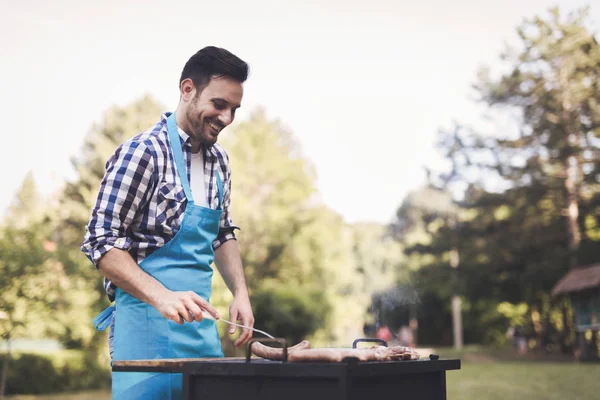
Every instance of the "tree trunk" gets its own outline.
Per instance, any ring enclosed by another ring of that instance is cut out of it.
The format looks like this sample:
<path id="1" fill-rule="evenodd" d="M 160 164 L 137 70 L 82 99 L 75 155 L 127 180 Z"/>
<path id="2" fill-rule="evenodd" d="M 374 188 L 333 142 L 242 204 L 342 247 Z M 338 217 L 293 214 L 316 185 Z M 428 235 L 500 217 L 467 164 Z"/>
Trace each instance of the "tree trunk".
<path id="1" fill-rule="evenodd" d="M 576 157 L 569 157 L 567 160 L 567 177 L 565 181 L 565 186 L 567 190 L 567 208 L 566 212 L 567 216 L 568 245 L 569 251 L 569 267 L 573 268 L 577 266 L 577 252 L 579 248 L 581 237 L 578 221 L 579 214 L 577 185 L 577 161 Z"/>
<path id="2" fill-rule="evenodd" d="M 454 348 L 458 350 L 462 349 L 463 345 L 462 319 L 461 308 L 461 300 L 459 296 L 454 295 L 452 298 L 452 310 L 453 328 Z"/>
<path id="3" fill-rule="evenodd" d="M 462 313 L 461 300 L 458 294 L 458 268 L 460 261 L 459 253 L 457 248 L 453 247 L 449 254 L 450 260 L 450 265 L 452 269 L 452 282 L 451 282 L 453 293 L 451 307 L 452 311 L 453 331 L 453 340 L 454 348 L 458 350 L 463 348 L 463 343 Z M 456 222 L 453 218 L 450 222 L 452 228 L 455 230 Z"/>
<path id="4" fill-rule="evenodd" d="M 569 342 L 569 337 L 571 332 L 570 328 L 570 324 L 571 320 L 569 317 L 568 312 L 569 311 L 565 300 L 563 298 L 563 303 L 561 307 L 562 317 L 563 329 L 560 336 L 560 345 L 562 353 L 566 354 L 571 353 L 573 349 Z"/>
<path id="5" fill-rule="evenodd" d="M 579 213 L 578 202 L 580 186 L 579 182 L 582 178 L 578 173 L 578 159 L 579 151 L 572 151 L 575 149 L 579 149 L 581 132 L 578 128 L 577 117 L 571 98 L 569 77 L 571 70 L 568 66 L 563 64 L 560 68 L 559 73 L 559 77 L 562 94 L 562 110 L 561 121 L 564 128 L 568 146 L 568 155 L 566 161 L 565 169 L 566 173 L 565 186 L 567 193 L 567 208 L 566 210 L 569 252 L 569 267 L 573 268 L 577 266 L 577 253 L 581 239 L 581 235 L 578 222 Z"/>
<path id="6" fill-rule="evenodd" d="M 581 151 L 579 147 L 582 134 L 579 128 L 579 117 L 571 99 L 570 84 L 570 78 L 573 68 L 563 62 L 559 70 L 559 82 L 562 94 L 562 109 L 561 118 L 568 144 L 568 155 L 565 164 L 566 177 L 565 182 L 565 187 L 567 194 L 567 207 L 565 211 L 567 223 L 569 258 L 568 260 L 570 269 L 577 267 L 578 263 L 577 256 L 581 240 L 581 233 L 578 222 L 579 216 L 579 206 L 578 201 L 580 193 L 582 176 L 578 173 L 581 167 L 578 159 L 580 155 Z M 566 348 L 566 341 L 570 334 L 568 322 L 565 318 L 566 310 L 563 308 L 563 316 L 564 328 L 563 337 L 565 342 L 561 343 L 561 347 Z M 575 347 L 577 353 L 577 347 L 581 346 L 582 341 L 580 335 L 576 334 Z M 585 349 L 578 349 L 584 352 Z"/>
<path id="7" fill-rule="evenodd" d="M 7 335 L 7 351 L 3 361 L 2 372 L 0 378 L 0 400 L 3 400 L 6 387 L 6 383 L 9 363 L 11 357 L 10 336 L 10 332 Z"/>

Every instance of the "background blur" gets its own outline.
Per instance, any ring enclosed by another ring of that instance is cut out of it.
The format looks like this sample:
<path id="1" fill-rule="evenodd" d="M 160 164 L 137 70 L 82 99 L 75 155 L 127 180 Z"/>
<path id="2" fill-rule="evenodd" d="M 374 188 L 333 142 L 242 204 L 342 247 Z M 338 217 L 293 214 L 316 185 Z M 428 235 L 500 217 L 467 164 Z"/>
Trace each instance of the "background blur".
<path id="1" fill-rule="evenodd" d="M 95 332 L 91 319 L 108 305 L 100 275 L 79 250 L 107 159 L 121 142 L 155 124 L 161 112 L 174 110 L 179 99 L 178 82 L 182 67 L 191 55 L 206 45 L 223 46 L 250 63 L 251 71 L 238 117 L 219 139 L 229 153 L 233 174 L 232 208 L 256 319 L 256 327 L 294 342 L 308 338 L 316 347 L 349 346 L 356 337 L 375 336 L 463 360 L 463 370 L 448 373 L 448 398 L 466 399 L 549 398 L 590 399 L 600 392 L 597 358 L 600 303 L 600 7 L 584 1 L 453 1 L 236 1 L 220 2 L 174 1 L 167 4 L 152 1 L 1 1 L 0 50 L 0 106 L 4 112 L 0 236 L 0 392 L 22 399 L 109 399 L 110 380 L 106 332 Z M 217 273 L 212 302 L 225 314 L 231 297 Z M 241 355 L 232 348 L 233 339 L 223 329 L 222 338 L 227 356 Z"/>

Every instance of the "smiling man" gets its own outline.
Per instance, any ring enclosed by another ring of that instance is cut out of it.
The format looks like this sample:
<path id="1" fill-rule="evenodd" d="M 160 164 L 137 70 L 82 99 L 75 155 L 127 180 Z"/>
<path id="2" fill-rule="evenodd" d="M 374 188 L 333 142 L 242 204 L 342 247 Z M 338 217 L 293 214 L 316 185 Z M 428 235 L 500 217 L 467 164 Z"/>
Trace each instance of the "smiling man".
<path id="1" fill-rule="evenodd" d="M 105 277 L 105 287 L 108 295 L 115 303 L 96 318 L 95 325 L 100 331 L 110 326 L 109 345 L 113 360 L 177 358 L 222 357 L 223 353 L 215 321 L 201 318 L 206 311 L 219 319 L 218 313 L 210 303 L 213 271 L 211 267 L 213 260 L 234 297 L 229 310 L 231 319 L 252 328 L 254 320 L 239 252 L 229 211 L 231 186 L 229 161 L 226 152 L 217 142 L 220 132 L 233 121 L 243 97 L 243 86 L 248 74 L 248 65 L 226 49 L 206 47 L 191 57 L 184 67 L 180 80 L 180 101 L 175 113 L 165 113 L 155 126 L 120 145 L 106 164 L 106 170 L 81 249 Z M 112 399 L 181 399 L 181 374 L 132 373 L 116 372 L 113 376 Z M 247 342 L 251 336 L 250 329 L 243 329 L 235 345 L 239 346 Z"/>

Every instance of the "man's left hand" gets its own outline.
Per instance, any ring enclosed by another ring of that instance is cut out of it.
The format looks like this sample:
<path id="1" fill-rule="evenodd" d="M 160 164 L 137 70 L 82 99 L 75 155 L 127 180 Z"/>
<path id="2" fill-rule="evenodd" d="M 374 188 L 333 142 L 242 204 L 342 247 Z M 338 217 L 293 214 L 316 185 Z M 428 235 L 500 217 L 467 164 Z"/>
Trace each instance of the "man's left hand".
<path id="1" fill-rule="evenodd" d="M 255 321 L 251 307 L 249 298 L 247 294 L 235 296 L 230 306 L 230 321 L 253 328 Z M 234 344 L 235 348 L 241 346 L 247 342 L 252 336 L 252 331 L 247 328 L 243 328 L 241 334 Z M 230 335 L 234 334 L 236 330 L 236 326 L 230 326 L 229 333 Z"/>

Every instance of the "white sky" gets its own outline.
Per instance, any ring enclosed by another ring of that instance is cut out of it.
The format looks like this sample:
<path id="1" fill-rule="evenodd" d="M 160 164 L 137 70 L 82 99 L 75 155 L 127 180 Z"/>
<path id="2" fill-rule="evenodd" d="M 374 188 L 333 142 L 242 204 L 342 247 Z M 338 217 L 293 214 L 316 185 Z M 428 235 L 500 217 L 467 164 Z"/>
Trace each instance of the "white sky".
<path id="1" fill-rule="evenodd" d="M 423 165 L 440 167 L 441 161 L 433 146 L 438 128 L 459 121 L 475 124 L 482 110 L 469 100 L 477 68 L 483 64 L 498 66 L 498 57 L 506 42 L 515 42 L 515 27 L 526 17 L 544 13 L 548 7 L 557 3 L 565 11 L 590 3 L 577 0 L 507 0 L 497 1 L 391 0 L 255 1 L 249 0 L 209 1 L 66 1 L 0 0 L 0 55 L 0 106 L 5 116 L 2 133 L 0 211 L 8 206 L 28 169 L 34 171 L 40 189 L 47 194 L 72 174 L 69 158 L 79 150 L 85 133 L 110 105 L 130 102 L 149 92 L 170 110 L 177 106 L 179 74 L 188 57 L 207 44 L 225 47 L 250 63 L 251 71 L 238 121 L 244 119 L 253 108 L 264 105 L 270 118 L 279 118 L 296 134 L 306 155 L 317 165 L 318 187 L 324 201 L 350 222 L 369 221 L 389 222 L 407 192 L 423 183 Z M 592 30 L 599 31 L 600 5 L 592 9 Z"/>

